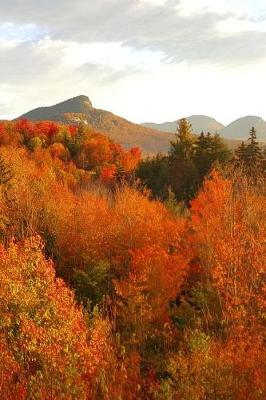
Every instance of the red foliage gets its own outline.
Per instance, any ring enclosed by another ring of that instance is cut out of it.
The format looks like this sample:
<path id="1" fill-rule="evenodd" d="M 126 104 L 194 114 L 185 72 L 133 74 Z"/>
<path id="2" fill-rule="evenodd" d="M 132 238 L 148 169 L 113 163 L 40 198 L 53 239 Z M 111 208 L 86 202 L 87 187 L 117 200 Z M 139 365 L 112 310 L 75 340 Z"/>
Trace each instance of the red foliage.
<path id="1" fill-rule="evenodd" d="M 43 136 L 50 140 L 57 135 L 59 131 L 59 125 L 52 122 L 44 121 L 42 121 L 35 124 L 35 136 L 41 137 Z"/>
<path id="2" fill-rule="evenodd" d="M 108 184 L 112 183 L 115 179 L 116 175 L 116 166 L 114 165 L 110 165 L 108 166 L 102 167 L 100 173 L 100 179 L 104 184 Z"/>

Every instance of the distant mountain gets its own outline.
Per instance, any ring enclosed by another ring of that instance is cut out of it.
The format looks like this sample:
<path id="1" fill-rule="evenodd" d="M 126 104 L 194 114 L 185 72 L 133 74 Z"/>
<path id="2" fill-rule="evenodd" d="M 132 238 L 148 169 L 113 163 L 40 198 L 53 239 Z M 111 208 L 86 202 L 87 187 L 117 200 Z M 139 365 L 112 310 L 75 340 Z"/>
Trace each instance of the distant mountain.
<path id="1" fill-rule="evenodd" d="M 170 143 L 174 138 L 173 132 L 176 132 L 177 121 L 171 123 L 161 124 L 167 126 L 162 133 L 162 127 L 158 124 L 150 124 L 138 125 L 107 111 L 94 108 L 90 100 L 87 96 L 82 95 L 67 100 L 55 105 L 47 107 L 40 107 L 30 111 L 15 119 L 27 119 L 33 121 L 49 120 L 69 124 L 77 124 L 81 122 L 97 131 L 104 133 L 117 143 L 127 148 L 137 146 L 142 150 L 144 154 L 154 154 L 159 152 L 164 153 L 168 151 L 170 147 Z M 204 116 L 193 116 L 188 118 L 193 127 L 194 133 L 199 133 L 203 130 L 213 133 L 222 129 L 223 125 L 216 121 L 215 119 Z M 240 142 L 226 138 L 226 143 L 232 148 L 237 146 Z"/>
<path id="2" fill-rule="evenodd" d="M 47 120 L 60 122 L 68 124 L 76 124 L 82 122 L 96 130 L 100 131 L 104 133 L 116 142 L 127 148 L 137 146 L 146 154 L 153 154 L 159 152 L 167 152 L 170 146 L 170 142 L 173 138 L 173 133 L 163 133 L 159 130 L 147 128 L 133 123 L 125 119 L 115 115 L 110 112 L 94 108 L 90 100 L 87 96 L 81 95 L 49 107 L 41 107 L 27 112 L 16 119 L 27 119 L 33 121 Z"/>
<path id="3" fill-rule="evenodd" d="M 193 131 L 195 134 L 199 134 L 203 131 L 205 132 L 209 132 L 213 134 L 220 131 L 224 128 L 224 125 L 220 123 L 213 118 L 207 117 L 209 116 L 199 115 L 195 115 L 185 118 L 189 121 L 192 126 Z M 150 128 L 155 129 L 156 129 L 167 132 L 176 132 L 178 120 L 174 120 L 176 121 L 161 123 L 162 124 L 150 123 L 144 123 L 140 125 Z"/>
<path id="4" fill-rule="evenodd" d="M 207 116 L 195 115 L 185 118 L 191 123 L 194 134 L 198 134 L 202 131 L 209 132 L 213 134 L 217 132 L 221 137 L 225 138 L 229 146 L 235 147 L 238 143 L 239 140 L 247 140 L 248 138 L 250 129 L 254 126 L 257 132 L 257 137 L 260 142 L 266 142 L 266 122 L 261 117 L 253 116 L 249 116 L 243 117 L 233 122 L 227 126 L 223 125 L 214 119 Z M 171 122 L 167 122 L 159 124 L 153 123 L 144 123 L 140 125 L 153 129 L 160 130 L 166 132 L 176 132 L 178 120 Z"/>
<path id="5" fill-rule="evenodd" d="M 62 102 L 53 106 L 45 107 L 40 107 L 30 111 L 22 115 L 18 119 L 26 118 L 26 119 L 34 121 L 52 119 L 50 120 L 56 119 L 60 116 L 66 113 L 85 113 L 89 112 L 92 108 L 92 104 L 90 100 L 87 96 L 81 95 Z"/>
<path id="6" fill-rule="evenodd" d="M 249 132 L 252 127 L 256 127 L 255 128 L 257 132 L 257 136 L 258 140 L 262 142 L 266 142 L 266 122 L 261 117 L 253 116 L 247 116 L 236 120 L 227 126 L 218 133 L 225 138 L 229 138 L 245 140 L 248 138 Z"/>

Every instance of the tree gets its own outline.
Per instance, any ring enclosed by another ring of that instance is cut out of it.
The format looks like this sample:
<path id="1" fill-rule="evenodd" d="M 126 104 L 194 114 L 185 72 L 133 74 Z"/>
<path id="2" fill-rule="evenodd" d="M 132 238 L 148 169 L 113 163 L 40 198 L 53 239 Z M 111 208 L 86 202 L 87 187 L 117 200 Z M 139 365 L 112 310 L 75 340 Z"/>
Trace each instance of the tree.
<path id="1" fill-rule="evenodd" d="M 265 197 L 250 185 L 247 178 L 238 172 L 226 179 L 214 170 L 209 180 L 205 181 L 203 189 L 192 203 L 191 209 L 192 217 L 192 224 L 195 236 L 193 240 L 195 250 L 205 278 L 201 280 L 201 298 L 205 292 L 205 302 L 202 307 L 201 326 L 213 344 L 210 348 L 215 368 L 221 371 L 228 368 L 227 380 L 231 382 L 230 394 L 234 393 L 235 399 L 241 399 L 252 392 L 254 399 L 262 399 L 265 394 L 265 377 L 266 373 L 265 354 L 261 347 L 265 333 L 264 311 L 265 307 L 265 250 L 262 239 L 265 235 Z M 219 384 L 217 391 L 227 389 L 223 379 Z M 224 360 L 219 364 L 219 358 Z"/>
<path id="2" fill-rule="evenodd" d="M 178 123 L 176 139 L 175 141 L 171 142 L 171 146 L 169 154 L 170 181 L 170 185 L 178 200 L 183 200 L 187 201 L 191 199 L 195 190 L 196 178 L 196 169 L 193 161 L 194 149 L 194 139 L 192 133 L 192 128 L 186 119 L 181 119 Z"/>
<path id="3" fill-rule="evenodd" d="M 242 141 L 240 146 L 236 149 L 235 153 L 237 157 L 237 161 L 241 163 L 242 165 L 245 161 L 246 155 L 246 145 L 244 141 Z"/>
<path id="4" fill-rule="evenodd" d="M 246 147 L 244 159 L 246 166 L 247 171 L 250 175 L 254 176 L 259 173 L 260 170 L 262 166 L 262 150 L 260 146 L 257 141 L 256 131 L 254 127 L 250 130 L 250 136 L 248 140 L 249 142 L 247 146 Z"/>
<path id="5" fill-rule="evenodd" d="M 30 150 L 33 151 L 37 149 L 42 147 L 43 145 L 43 143 L 40 137 L 36 136 L 34 137 L 29 140 L 27 145 Z"/>
<path id="6" fill-rule="evenodd" d="M 192 132 L 192 126 L 186 119 L 182 119 L 178 121 L 178 122 L 176 138 L 176 141 L 172 141 L 171 144 L 170 152 L 170 156 L 179 157 L 183 159 L 188 160 L 192 157 L 194 150 L 194 140 Z"/>
<path id="7" fill-rule="evenodd" d="M 38 237 L 31 238 L 20 244 L 11 243 L 7 249 L 1 247 L 0 268 L 0 318 L 1 322 L 0 339 L 1 354 L 0 377 L 0 393 L 2 399 L 20 398 L 18 399 L 35 398 L 45 399 L 49 398 L 58 399 L 86 399 L 86 384 L 82 377 L 86 372 L 87 331 L 85 321 L 81 311 L 75 304 L 72 293 L 66 287 L 62 280 L 55 278 L 55 273 L 52 263 L 44 258 L 42 251 L 42 245 Z"/>
<path id="8" fill-rule="evenodd" d="M 154 198 L 165 199 L 167 196 L 168 188 L 170 184 L 169 181 L 169 166 L 168 157 L 159 153 L 156 156 L 147 158 L 142 160 L 139 165 L 136 172 L 136 176 L 141 179 L 141 180 L 146 187 L 151 190 Z"/>
<path id="9" fill-rule="evenodd" d="M 246 174 L 254 180 L 263 173 L 264 166 L 265 160 L 264 162 L 263 152 L 261 147 L 257 141 L 256 132 L 255 128 L 253 126 L 250 131 L 250 134 L 247 145 L 243 141 L 241 144 L 236 150 L 235 153 L 237 158 L 236 160 L 238 164 L 242 167 Z"/>
<path id="10" fill-rule="evenodd" d="M 216 164 L 223 164 L 228 161 L 230 156 L 230 152 L 225 144 L 221 138 L 217 134 L 213 136 L 208 132 L 206 136 L 203 131 L 198 138 L 195 144 L 194 162 L 197 170 L 197 178 L 198 182 L 197 185 L 199 189 L 203 182 L 205 176 L 209 174 L 212 168 Z"/>

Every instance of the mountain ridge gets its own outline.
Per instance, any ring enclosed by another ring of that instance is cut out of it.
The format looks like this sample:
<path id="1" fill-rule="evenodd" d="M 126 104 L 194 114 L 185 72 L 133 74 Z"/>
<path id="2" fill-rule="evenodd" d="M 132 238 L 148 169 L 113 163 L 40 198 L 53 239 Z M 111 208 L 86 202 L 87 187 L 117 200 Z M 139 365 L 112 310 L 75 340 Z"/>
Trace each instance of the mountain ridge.
<path id="1" fill-rule="evenodd" d="M 185 117 L 192 126 L 194 134 L 199 134 L 203 131 L 207 131 L 213 134 L 214 134 L 224 128 L 224 125 L 219 122 L 215 119 L 211 117 L 203 115 L 191 115 L 193 116 Z M 171 132 L 176 132 L 177 123 L 181 119 L 177 119 L 177 120 L 166 122 L 160 124 L 150 123 L 144 123 L 140 125 L 148 127 L 155 129 L 161 129 L 162 131 Z"/>
<path id="2" fill-rule="evenodd" d="M 80 95 L 48 107 L 39 107 L 23 114 L 14 120 L 27 119 L 32 121 L 49 120 L 69 124 L 73 124 L 84 123 L 88 126 L 105 134 L 118 143 L 127 148 L 136 146 L 140 147 L 144 154 L 153 154 L 159 152 L 166 152 L 169 150 L 170 142 L 173 138 L 173 134 L 153 129 L 147 128 L 129 121 L 110 112 L 93 107 L 89 97 L 84 95 Z"/>
<path id="3" fill-rule="evenodd" d="M 248 137 L 251 128 L 254 127 L 257 132 L 257 138 L 261 141 L 266 142 L 266 121 L 262 118 L 258 116 L 253 116 L 249 115 L 249 116 L 240 117 L 240 118 L 234 121 L 228 125 L 220 131 L 220 135 L 225 138 L 232 138 L 244 140 Z"/>
<path id="4" fill-rule="evenodd" d="M 94 108 L 91 101 L 88 96 L 83 95 L 79 95 L 51 106 L 39 107 L 23 114 L 14 120 L 27 119 L 33 121 L 49 120 L 67 124 L 76 124 L 83 123 L 95 130 L 104 133 L 114 141 L 127 148 L 137 146 L 142 150 L 144 154 L 166 153 L 170 147 L 170 143 L 174 138 L 174 133 L 176 130 L 176 122 L 172 130 L 164 131 L 158 128 L 158 124 L 154 124 L 156 127 L 149 127 L 134 123 L 112 113 L 108 111 Z M 196 121 L 201 128 L 204 128 L 204 121 L 208 122 L 208 130 L 212 133 L 221 132 L 223 125 L 214 119 L 206 116 L 198 115 L 194 115 L 189 118 L 192 123 Z M 240 144 L 239 140 L 225 139 L 226 143 L 233 148 Z M 198 133 L 206 129 L 201 129 Z"/>
<path id="5" fill-rule="evenodd" d="M 262 142 L 266 142 L 266 121 L 262 118 L 258 116 L 254 116 L 250 115 L 241 117 L 235 120 L 226 126 L 222 124 L 215 119 L 214 118 L 202 115 L 194 115 L 185 118 L 192 124 L 192 129 L 195 134 L 200 134 L 203 130 L 205 132 L 209 132 L 213 134 L 217 133 L 223 138 L 231 140 L 247 140 L 249 133 L 250 129 L 254 126 L 257 132 L 257 136 L 258 140 Z M 179 119 L 171 122 L 157 123 L 144 123 L 140 125 L 148 127 L 155 129 L 161 130 L 165 132 L 175 132 Z"/>

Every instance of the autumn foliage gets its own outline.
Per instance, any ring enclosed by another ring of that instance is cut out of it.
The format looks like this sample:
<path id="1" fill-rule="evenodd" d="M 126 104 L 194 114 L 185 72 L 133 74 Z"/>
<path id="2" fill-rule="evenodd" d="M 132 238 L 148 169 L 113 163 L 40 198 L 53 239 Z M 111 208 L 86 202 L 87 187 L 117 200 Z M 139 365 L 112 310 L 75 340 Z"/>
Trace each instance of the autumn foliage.
<path id="1" fill-rule="evenodd" d="M 266 399 L 265 311 L 265 209 L 265 182 L 262 176 L 255 180 L 234 166 L 225 168 L 222 174 L 214 169 L 186 210 L 172 198 L 165 203 L 150 199 L 150 194 L 134 178 L 135 170 L 141 156 L 138 149 L 125 150 L 101 134 L 83 126 L 65 126 L 47 122 L 32 123 L 23 121 L 0 123 L 0 398 L 4 400 L 49 399 L 84 399 L 219 400 Z"/>

